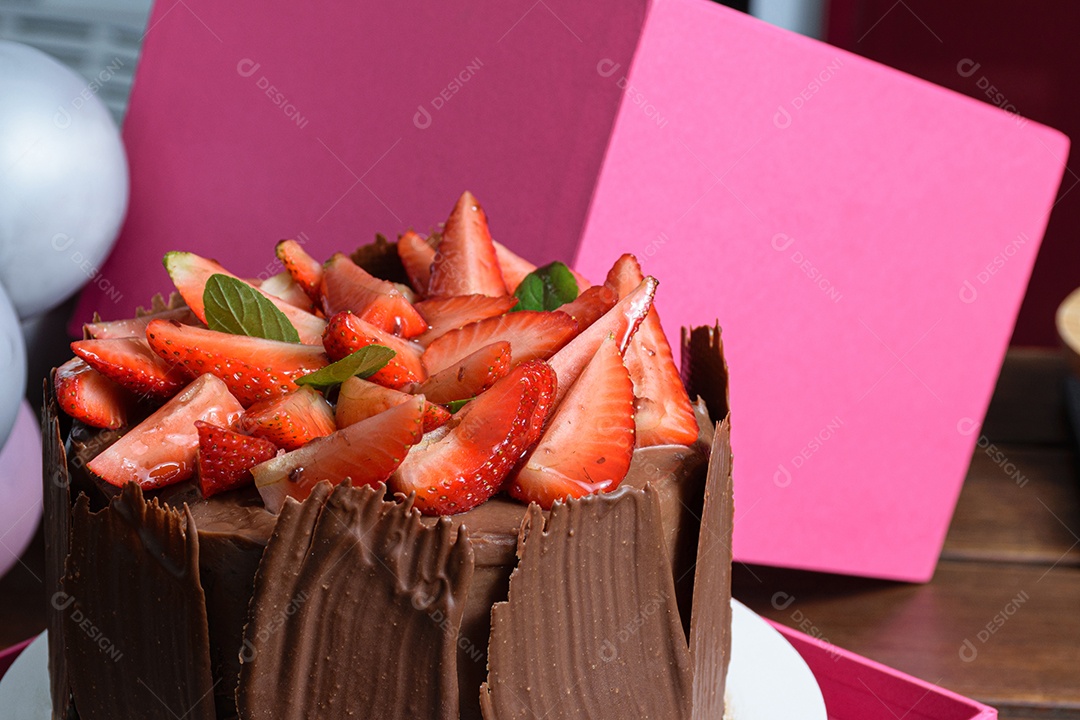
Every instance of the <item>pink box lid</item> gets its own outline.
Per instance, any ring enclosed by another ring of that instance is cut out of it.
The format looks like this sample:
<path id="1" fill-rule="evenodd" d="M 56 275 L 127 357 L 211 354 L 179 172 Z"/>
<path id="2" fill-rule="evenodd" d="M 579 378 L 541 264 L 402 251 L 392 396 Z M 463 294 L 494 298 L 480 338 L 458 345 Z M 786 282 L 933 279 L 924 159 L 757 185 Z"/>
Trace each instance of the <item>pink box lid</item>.
<path id="1" fill-rule="evenodd" d="M 461 189 L 476 191 L 489 211 L 497 238 L 534 260 L 577 258 L 578 269 L 599 280 L 618 254 L 632 250 L 661 282 L 658 304 L 667 328 L 722 321 L 731 369 L 737 506 L 735 554 L 747 562 L 910 580 L 931 577 L 1063 170 L 1069 142 L 1061 134 L 810 39 L 788 33 L 704 0 L 665 0 L 659 3 L 475 0 L 466 5 L 420 2 L 357 4 L 341 0 L 302 6 L 280 0 L 158 2 L 152 17 L 124 131 L 132 169 L 132 205 L 122 238 L 97 283 L 82 296 L 78 321 L 94 309 L 118 317 L 170 285 L 159 260 L 167 249 L 191 249 L 217 258 L 240 274 L 265 276 L 279 270 L 270 248 L 282 236 L 301 236 L 316 256 L 443 220 Z"/>

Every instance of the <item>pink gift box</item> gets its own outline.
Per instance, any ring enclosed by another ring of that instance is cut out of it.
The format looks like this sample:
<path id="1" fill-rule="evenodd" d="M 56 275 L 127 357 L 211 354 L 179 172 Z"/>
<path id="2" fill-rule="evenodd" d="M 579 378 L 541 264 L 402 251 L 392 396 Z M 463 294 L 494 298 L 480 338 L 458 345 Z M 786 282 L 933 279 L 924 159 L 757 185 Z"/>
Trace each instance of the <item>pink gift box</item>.
<path id="1" fill-rule="evenodd" d="M 159 260 L 168 249 L 187 249 L 215 257 L 240 275 L 265 277 L 281 269 L 270 249 L 280 237 L 296 236 L 318 257 L 412 227 L 426 231 L 445 218 L 457 194 L 468 187 L 485 203 L 496 238 L 533 260 L 566 259 L 597 281 L 620 253 L 632 250 L 661 282 L 657 303 L 670 335 L 681 326 L 722 323 L 730 365 L 737 508 L 734 554 L 744 562 L 916 581 L 931 578 L 1063 171 L 1069 143 L 1060 133 L 818 42 L 794 35 L 704 0 L 639 1 L 489 0 L 384 3 L 184 0 L 156 4 L 124 129 L 132 171 L 131 208 L 122 239 L 80 304 L 79 322 L 96 308 L 106 317 L 123 315 L 170 285 Z"/>

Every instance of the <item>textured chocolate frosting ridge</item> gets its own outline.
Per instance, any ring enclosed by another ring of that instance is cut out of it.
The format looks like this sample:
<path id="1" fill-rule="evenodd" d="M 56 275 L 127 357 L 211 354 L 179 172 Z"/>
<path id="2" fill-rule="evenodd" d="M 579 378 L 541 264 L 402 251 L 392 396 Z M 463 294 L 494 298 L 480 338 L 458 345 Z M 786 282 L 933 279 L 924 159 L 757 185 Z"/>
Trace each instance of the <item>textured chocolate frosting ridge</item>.
<path id="1" fill-rule="evenodd" d="M 113 720 L 117 718 L 215 720 L 205 601 L 199 577 L 199 543 L 191 516 L 144 499 L 140 488 L 131 482 L 101 511 L 93 513 L 84 494 L 75 503 L 71 530 L 71 548 L 61 592 L 52 602 L 62 612 L 67 666 L 93 670 L 69 673 L 74 700 L 81 720 Z"/>
<path id="2" fill-rule="evenodd" d="M 460 624 L 473 572 L 473 550 L 467 534 L 444 519 L 432 527 L 424 525 L 409 503 L 386 502 L 383 489 L 321 483 L 302 504 L 289 499 L 283 509 L 256 575 L 249 622 L 245 631 L 237 706 L 243 720 L 335 720 L 339 718 L 414 718 L 454 720 L 458 717 L 457 656 Z"/>
<path id="3" fill-rule="evenodd" d="M 658 493 L 650 487 L 640 490 L 631 487 L 554 506 L 546 522 L 539 508 L 532 506 L 522 528 L 518 566 L 511 577 L 508 601 L 493 606 L 488 680 L 480 689 L 484 720 L 527 718 L 594 720 L 632 718 L 672 720 L 690 718 L 692 682 L 691 660 L 677 607 L 671 566 L 665 544 Z"/>
<path id="4" fill-rule="evenodd" d="M 699 537 L 691 618 L 690 645 L 694 671 L 693 688 L 693 720 L 716 720 L 723 717 L 726 680 L 731 651 L 731 577 L 733 513 L 732 460 L 729 419 L 725 418 L 715 429 L 705 491 L 705 498 Z"/>

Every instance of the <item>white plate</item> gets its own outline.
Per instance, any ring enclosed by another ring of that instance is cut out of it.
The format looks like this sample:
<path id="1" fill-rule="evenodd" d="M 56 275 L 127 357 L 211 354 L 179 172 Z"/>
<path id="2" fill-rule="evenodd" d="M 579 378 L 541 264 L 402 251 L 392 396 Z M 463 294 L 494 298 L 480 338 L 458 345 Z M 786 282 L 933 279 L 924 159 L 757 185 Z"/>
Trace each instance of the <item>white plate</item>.
<path id="1" fill-rule="evenodd" d="M 810 670 L 801 657 L 779 632 L 739 602 L 733 599 L 732 639 L 733 643 L 732 660 L 728 677 L 728 708 L 725 715 L 736 720 L 789 720 L 796 717 L 802 720 L 828 720 L 820 690 Z M 0 683 L 0 707 L 5 708 L 5 716 L 29 720 L 48 720 L 51 716 L 47 669 L 47 641 L 43 632 L 19 657 Z"/>

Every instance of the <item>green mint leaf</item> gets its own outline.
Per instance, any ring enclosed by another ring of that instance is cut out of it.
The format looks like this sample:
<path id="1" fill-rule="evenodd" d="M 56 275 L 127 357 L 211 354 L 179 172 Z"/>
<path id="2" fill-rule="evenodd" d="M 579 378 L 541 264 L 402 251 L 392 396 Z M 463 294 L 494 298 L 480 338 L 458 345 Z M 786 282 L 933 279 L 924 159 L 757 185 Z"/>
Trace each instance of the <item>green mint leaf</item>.
<path id="1" fill-rule="evenodd" d="M 369 345 L 315 372 L 296 378 L 295 383 L 299 385 L 309 385 L 318 390 L 324 391 L 339 385 L 351 377 L 367 378 L 386 366 L 395 355 L 395 351 L 387 347 L 379 345 Z"/>
<path id="2" fill-rule="evenodd" d="M 524 278 L 514 294 L 520 302 L 512 311 L 526 310 L 539 311 L 552 311 L 577 298 L 579 291 L 577 282 L 569 268 L 561 262 L 554 262 L 535 270 Z"/>
<path id="3" fill-rule="evenodd" d="M 457 400 L 446 403 L 445 406 L 451 414 L 455 414 L 474 398 L 464 398 L 466 399 Z"/>
<path id="4" fill-rule="evenodd" d="M 299 343 L 300 339 L 296 330 L 284 313 L 267 298 L 250 285 L 236 278 L 221 274 L 213 274 L 207 281 L 203 294 L 207 325 L 211 330 L 287 342 Z"/>

